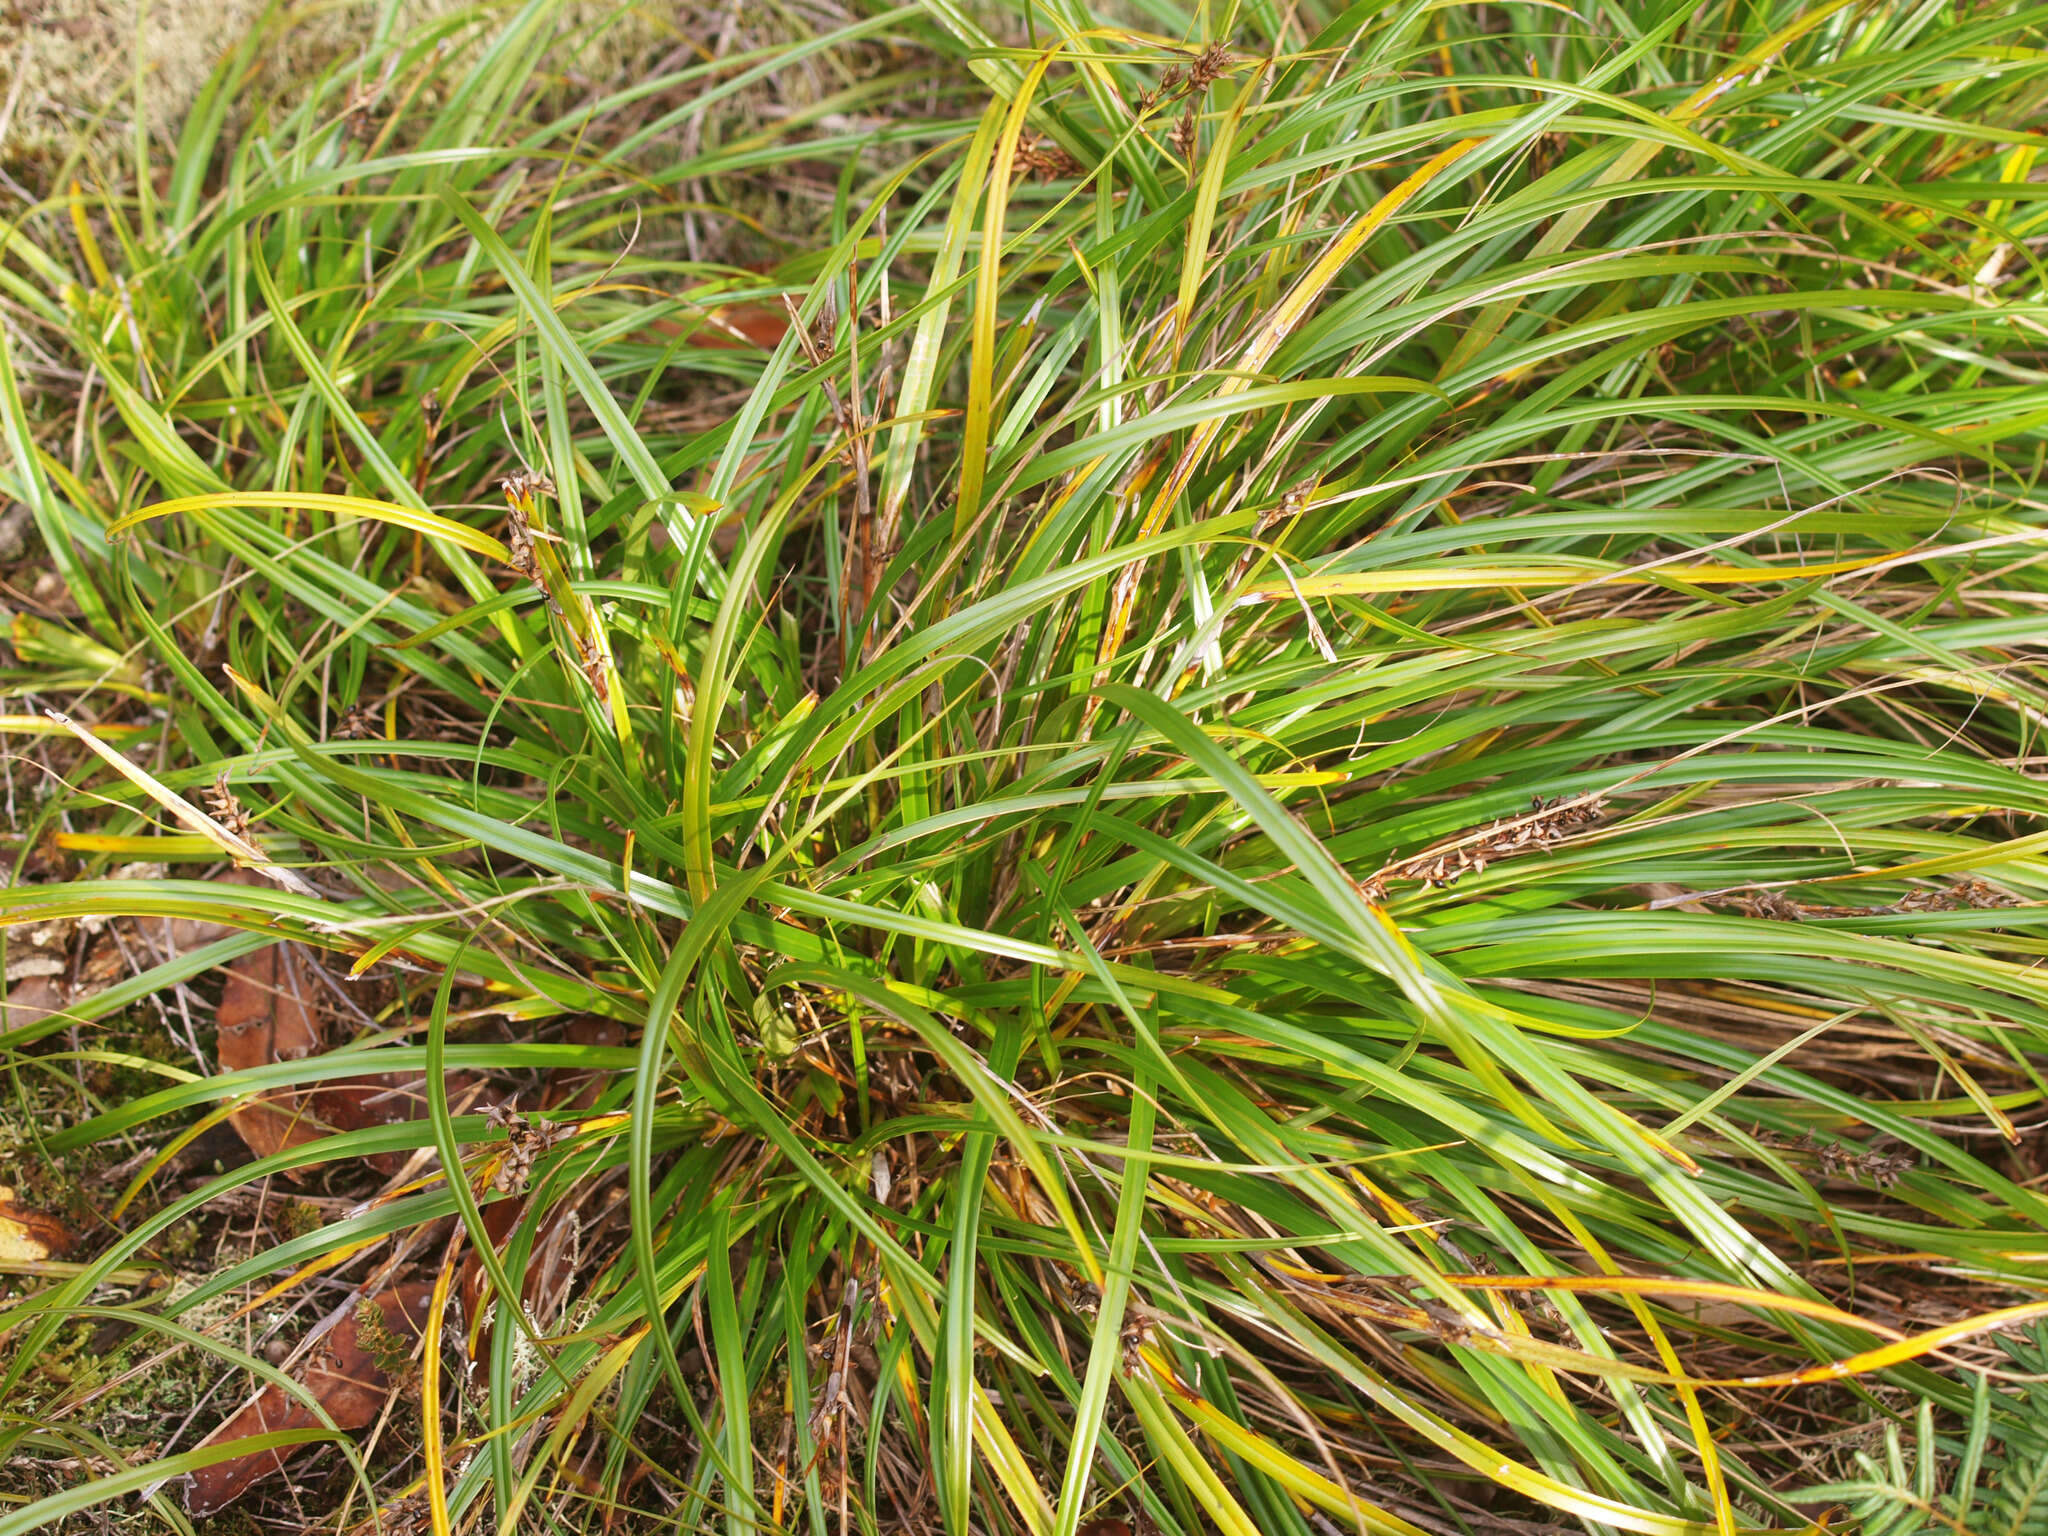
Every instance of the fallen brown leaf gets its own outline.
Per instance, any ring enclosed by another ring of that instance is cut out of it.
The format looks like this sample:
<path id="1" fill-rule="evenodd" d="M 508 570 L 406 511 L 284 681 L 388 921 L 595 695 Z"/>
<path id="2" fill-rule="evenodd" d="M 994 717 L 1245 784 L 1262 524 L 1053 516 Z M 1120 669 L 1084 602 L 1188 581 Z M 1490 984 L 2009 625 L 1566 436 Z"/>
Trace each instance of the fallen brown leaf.
<path id="1" fill-rule="evenodd" d="M 72 1246 L 72 1236 L 62 1224 L 47 1214 L 16 1203 L 14 1189 L 0 1184 L 0 1261 L 31 1264 L 62 1256 Z"/>
<path id="2" fill-rule="evenodd" d="M 296 1060 L 319 1052 L 324 1042 L 311 968 L 319 962 L 300 945 L 284 943 L 237 960 L 229 968 L 218 1015 L 220 1065 L 223 1071 L 242 1070 L 274 1062 Z M 229 1120 L 256 1157 L 265 1157 L 339 1131 L 351 1131 L 426 1118 L 426 1084 L 422 1075 L 382 1073 L 353 1077 L 302 1091 L 281 1090 L 234 1111 Z M 365 1159 L 379 1174 L 393 1175 L 407 1163 L 405 1153 L 373 1153 Z M 444 1077 L 446 1091 L 459 1105 L 478 1083 L 471 1074 L 457 1073 Z"/>
<path id="3" fill-rule="evenodd" d="M 782 311 L 758 304 L 744 303 L 710 309 L 701 323 L 690 325 L 670 319 L 659 320 L 649 328 L 656 335 L 665 339 L 688 333 L 688 345 L 705 349 L 736 350 L 752 347 L 767 351 L 779 344 L 789 328 L 788 318 Z"/>
<path id="4" fill-rule="evenodd" d="M 0 996 L 0 1031 L 34 1026 L 72 1006 L 83 1007 L 100 991 L 129 972 L 130 962 L 115 934 L 129 920 L 97 920 L 88 925 L 69 920 L 15 929 L 8 936 L 6 993 Z M 174 958 L 237 932 L 235 925 L 183 918 L 133 922 L 150 942 L 144 947 L 153 957 Z M 255 870 L 231 869 L 215 877 L 214 884 L 260 887 L 269 883 Z"/>
<path id="5" fill-rule="evenodd" d="M 372 1423 L 383 1410 L 402 1366 L 391 1346 L 400 1342 L 409 1350 L 423 1334 L 433 1284 L 418 1281 L 389 1291 L 342 1320 L 321 1342 L 299 1378 L 338 1428 L 357 1429 Z M 288 1447 L 229 1458 L 187 1475 L 183 1497 L 187 1512 L 196 1517 L 210 1516 L 241 1496 L 257 1479 L 284 1470 L 287 1460 L 305 1447 Z M 322 1422 L 302 1401 L 272 1384 L 201 1443 L 203 1447 L 285 1430 L 315 1427 Z"/>
<path id="6" fill-rule="evenodd" d="M 322 1046 L 318 1010 L 309 991 L 305 968 L 313 962 L 294 945 L 285 942 L 244 957 L 230 965 L 218 1013 L 218 1056 L 223 1072 L 246 1070 L 274 1062 L 302 1059 Z M 232 1112 L 229 1121 L 258 1159 L 318 1139 L 323 1133 L 304 1100 L 287 1090 L 265 1097 Z"/>
<path id="7" fill-rule="evenodd" d="M 323 1120 L 338 1130 L 356 1130 L 426 1118 L 429 1113 L 425 1079 L 422 1075 L 383 1073 L 345 1079 L 315 1091 L 311 1097 Z M 469 1073 L 449 1073 L 441 1080 L 455 1113 L 462 1113 L 481 1080 Z M 369 1154 L 364 1160 L 380 1174 L 395 1175 L 406 1165 L 410 1154 L 399 1152 Z"/>

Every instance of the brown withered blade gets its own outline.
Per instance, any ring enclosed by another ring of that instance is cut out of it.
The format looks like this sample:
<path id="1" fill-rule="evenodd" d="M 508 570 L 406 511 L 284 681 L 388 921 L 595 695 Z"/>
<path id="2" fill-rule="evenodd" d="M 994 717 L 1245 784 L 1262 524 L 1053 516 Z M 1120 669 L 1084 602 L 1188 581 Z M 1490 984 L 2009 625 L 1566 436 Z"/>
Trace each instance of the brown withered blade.
<path id="1" fill-rule="evenodd" d="M 357 1429 L 369 1425 L 381 1414 L 395 1384 L 387 1367 L 406 1368 L 387 1352 L 380 1363 L 378 1345 L 396 1343 L 409 1350 L 423 1334 L 433 1283 L 417 1282 L 395 1288 L 346 1317 L 321 1341 L 299 1378 L 338 1428 Z M 259 1479 L 283 1471 L 290 1458 L 307 1447 L 286 1447 L 231 1457 L 187 1475 L 183 1497 L 187 1512 L 196 1517 L 210 1516 L 241 1496 Z M 321 1421 L 306 1405 L 277 1385 L 270 1385 L 202 1442 L 202 1448 L 280 1431 L 318 1426 Z M 374 1314 L 366 1331 L 364 1313 Z"/>

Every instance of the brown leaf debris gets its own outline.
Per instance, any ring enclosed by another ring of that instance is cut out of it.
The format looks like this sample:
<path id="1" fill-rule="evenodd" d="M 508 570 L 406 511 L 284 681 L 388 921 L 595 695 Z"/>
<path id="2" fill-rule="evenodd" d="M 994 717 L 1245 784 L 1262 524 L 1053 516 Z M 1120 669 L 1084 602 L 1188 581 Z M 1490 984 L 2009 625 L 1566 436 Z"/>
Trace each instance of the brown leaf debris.
<path id="1" fill-rule="evenodd" d="M 367 1303 L 337 1324 L 319 1344 L 299 1378 L 336 1426 L 345 1430 L 361 1428 L 373 1422 L 383 1410 L 400 1371 L 411 1349 L 423 1332 L 433 1284 L 422 1281 L 401 1286 Z M 235 1500 L 259 1479 L 285 1469 L 287 1460 L 305 1447 L 250 1452 L 200 1469 L 185 1479 L 184 1504 L 195 1518 L 211 1515 Z M 282 1431 L 320 1426 L 321 1420 L 302 1400 L 272 1384 L 210 1435 L 201 1448 Z"/>

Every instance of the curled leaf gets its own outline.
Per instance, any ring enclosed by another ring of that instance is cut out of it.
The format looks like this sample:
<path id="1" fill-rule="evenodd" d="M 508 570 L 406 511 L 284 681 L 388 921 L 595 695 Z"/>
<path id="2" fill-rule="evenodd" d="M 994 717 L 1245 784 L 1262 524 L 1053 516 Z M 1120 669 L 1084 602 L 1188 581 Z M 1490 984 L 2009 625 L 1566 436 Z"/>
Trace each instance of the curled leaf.
<path id="1" fill-rule="evenodd" d="M 72 1246 L 72 1236 L 62 1224 L 47 1214 L 16 1203 L 14 1189 L 0 1184 L 0 1263 L 33 1264 L 62 1256 Z"/>

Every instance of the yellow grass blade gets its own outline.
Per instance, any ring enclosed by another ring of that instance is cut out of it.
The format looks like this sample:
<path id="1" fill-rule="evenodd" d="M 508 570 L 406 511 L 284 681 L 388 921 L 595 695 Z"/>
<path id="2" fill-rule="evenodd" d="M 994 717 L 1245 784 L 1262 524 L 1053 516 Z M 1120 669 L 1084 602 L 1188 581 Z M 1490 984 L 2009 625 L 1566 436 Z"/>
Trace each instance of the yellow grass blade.
<path id="1" fill-rule="evenodd" d="M 1216 389 L 1219 398 L 1249 390 L 1275 353 L 1300 324 L 1344 266 L 1372 234 L 1451 165 L 1475 148 L 1480 141 L 1468 138 L 1445 148 L 1397 185 L 1336 236 L 1257 329 L 1230 374 Z M 1224 417 L 1207 418 L 1194 431 L 1174 468 L 1158 489 L 1137 533 L 1140 540 L 1155 536 L 1221 430 Z M 1118 576 L 1098 654 L 1096 681 L 1106 680 L 1126 633 L 1144 566 L 1134 562 Z M 1097 707 L 1091 699 L 1089 714 Z"/>
<path id="2" fill-rule="evenodd" d="M 262 849 L 200 811 L 87 729 L 55 711 L 46 711 L 47 717 L 75 737 L 168 812 L 240 864 L 251 866 L 290 892 L 324 901 L 322 894 L 295 872 L 272 863 Z"/>
<path id="3" fill-rule="evenodd" d="M 314 492 L 249 490 L 180 497 L 147 506 L 116 521 L 106 530 L 109 540 L 153 518 L 208 509 L 261 507 L 314 510 L 387 522 L 431 537 L 435 537 L 502 562 L 510 562 L 510 551 L 493 536 L 437 514 L 363 497 Z"/>
<path id="4" fill-rule="evenodd" d="M 993 156 L 985 204 L 980 264 L 972 314 L 968 394 L 965 414 L 960 486 L 954 517 L 955 537 L 961 535 L 979 510 L 991 424 L 997 324 L 997 299 L 1012 169 L 1033 98 L 1047 71 L 1067 45 L 1059 42 L 1036 58 L 1011 103 Z"/>
<path id="5" fill-rule="evenodd" d="M 1277 601 L 1289 598 L 1518 587 L 1544 589 L 1584 586 L 1675 584 L 1705 586 L 1805 580 L 1857 571 L 1875 563 L 1874 558 L 1814 563 L 1795 567 L 1712 565 L 1613 566 L 1603 569 L 1589 565 L 1511 565 L 1457 566 L 1300 576 L 1291 581 L 1261 583 L 1246 590 L 1241 600 Z"/>
<path id="6" fill-rule="evenodd" d="M 1033 1536 L 1050 1536 L 1055 1524 L 1052 1511 L 1024 1453 L 979 1382 L 972 1386 L 973 1432 L 987 1462 Z"/>
<path id="7" fill-rule="evenodd" d="M 18 715 L 0 715 L 0 735 L 51 736 L 66 734 L 66 725 L 44 716 Z M 95 724 L 93 730 L 104 736 L 121 736 L 132 735 L 147 728 L 141 725 L 129 723 Z M 60 845 L 66 834 L 58 834 Z"/>
<path id="8" fill-rule="evenodd" d="M 455 1271 L 455 1260 L 452 1254 L 443 1263 L 436 1278 L 425 1321 L 421 1388 L 424 1476 L 432 1536 L 451 1536 L 441 1409 L 440 1379 L 443 1316 Z"/>

